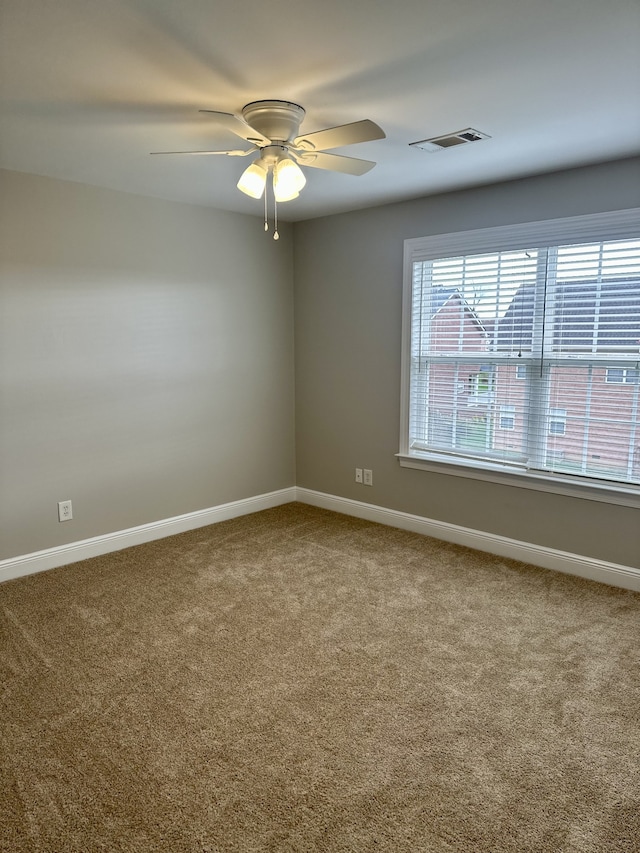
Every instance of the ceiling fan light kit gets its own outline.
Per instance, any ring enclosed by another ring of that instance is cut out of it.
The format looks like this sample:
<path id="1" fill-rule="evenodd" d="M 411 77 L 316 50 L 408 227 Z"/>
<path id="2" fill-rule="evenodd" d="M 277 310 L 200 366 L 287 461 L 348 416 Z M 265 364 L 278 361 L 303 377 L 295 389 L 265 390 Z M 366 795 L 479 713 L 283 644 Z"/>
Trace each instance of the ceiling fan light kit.
<path id="1" fill-rule="evenodd" d="M 252 102 L 244 106 L 240 115 L 207 110 L 199 111 L 210 116 L 221 126 L 243 139 L 251 145 L 249 149 L 231 150 L 169 152 L 152 152 L 162 154 L 183 154 L 245 156 L 255 153 L 259 155 L 242 174 L 237 184 L 238 189 L 250 197 L 258 199 L 265 195 L 265 230 L 268 230 L 266 191 L 270 174 L 274 204 L 274 239 L 278 239 L 277 224 L 277 204 L 295 199 L 306 184 L 306 179 L 300 165 L 360 176 L 374 167 L 374 162 L 325 152 L 338 147 L 385 138 L 385 134 L 380 127 L 370 120 L 364 120 L 299 136 L 299 130 L 306 111 L 299 105 L 288 101 L 265 100 Z"/>
<path id="2" fill-rule="evenodd" d="M 262 148 L 260 157 L 255 161 L 244 171 L 239 180 L 237 186 L 242 192 L 254 198 L 261 198 L 266 186 L 269 173 L 271 173 L 274 196 L 277 202 L 283 202 L 295 199 L 306 183 L 306 179 L 300 167 L 289 157 L 286 146 L 276 145 L 272 145 Z"/>
<path id="3" fill-rule="evenodd" d="M 247 195 L 256 199 L 261 198 L 264 192 L 266 184 L 268 172 L 259 162 L 254 162 L 243 172 L 237 184 L 238 189 Z"/>
<path id="4" fill-rule="evenodd" d="M 274 194 L 276 201 L 281 202 L 292 200 L 298 196 L 300 191 L 306 185 L 306 179 L 301 169 L 294 161 L 287 157 L 276 162 L 273 171 L 273 182 Z"/>

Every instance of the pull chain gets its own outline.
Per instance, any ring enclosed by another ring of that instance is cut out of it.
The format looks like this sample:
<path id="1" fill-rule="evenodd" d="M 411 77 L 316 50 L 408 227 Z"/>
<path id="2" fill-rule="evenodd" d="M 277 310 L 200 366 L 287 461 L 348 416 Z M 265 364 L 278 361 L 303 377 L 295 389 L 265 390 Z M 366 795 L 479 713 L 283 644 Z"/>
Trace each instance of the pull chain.
<path id="1" fill-rule="evenodd" d="M 273 240 L 279 240 L 277 212 L 277 201 L 275 195 L 275 189 L 273 186 L 273 178 L 272 181 L 272 189 L 274 201 L 274 229 Z M 266 233 L 269 230 L 268 219 L 268 181 L 265 186 L 264 195 L 264 229 Z"/>
<path id="2" fill-rule="evenodd" d="M 275 192 L 274 195 L 274 231 L 273 240 L 279 240 L 278 226 L 277 213 L 277 201 L 275 197 Z"/>
<path id="3" fill-rule="evenodd" d="M 264 199 L 264 228 L 265 232 L 268 231 L 268 219 L 267 202 L 268 188 L 265 182 Z"/>

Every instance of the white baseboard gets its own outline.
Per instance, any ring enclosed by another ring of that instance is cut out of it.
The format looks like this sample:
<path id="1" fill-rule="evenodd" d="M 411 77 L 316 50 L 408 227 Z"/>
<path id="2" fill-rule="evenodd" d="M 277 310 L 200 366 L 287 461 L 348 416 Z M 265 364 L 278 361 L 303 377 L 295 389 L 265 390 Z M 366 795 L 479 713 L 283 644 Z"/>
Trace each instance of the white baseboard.
<path id="1" fill-rule="evenodd" d="M 116 532 L 21 556 L 0 561 L 0 582 L 65 565 L 280 505 L 296 501 L 413 532 L 549 569 L 582 577 L 625 589 L 640 591 L 640 570 L 634 568 L 557 550 L 410 514 L 302 488 L 292 487 Z"/>
<path id="2" fill-rule="evenodd" d="M 443 522 L 302 488 L 296 488 L 297 501 L 382 524 L 407 530 L 496 555 L 522 561 L 536 566 L 582 577 L 625 589 L 640 591 L 640 570 L 634 568 L 516 540 Z"/>
<path id="3" fill-rule="evenodd" d="M 228 503 L 214 507 L 87 539 L 13 558 L 0 561 L 0 582 L 87 559 L 237 517 L 295 501 L 297 496 L 295 486 L 284 489 Z"/>

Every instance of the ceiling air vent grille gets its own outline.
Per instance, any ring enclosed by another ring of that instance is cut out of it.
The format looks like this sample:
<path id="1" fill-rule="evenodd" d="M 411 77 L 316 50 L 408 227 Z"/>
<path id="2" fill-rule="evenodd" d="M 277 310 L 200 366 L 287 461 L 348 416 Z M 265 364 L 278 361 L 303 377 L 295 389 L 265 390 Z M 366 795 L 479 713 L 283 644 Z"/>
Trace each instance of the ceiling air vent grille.
<path id="1" fill-rule="evenodd" d="M 479 141 L 483 139 L 492 138 L 487 134 L 483 133 L 472 128 L 467 128 L 457 132 L 437 137 L 410 143 L 410 147 L 419 148 L 428 152 L 435 152 L 467 143 Z"/>

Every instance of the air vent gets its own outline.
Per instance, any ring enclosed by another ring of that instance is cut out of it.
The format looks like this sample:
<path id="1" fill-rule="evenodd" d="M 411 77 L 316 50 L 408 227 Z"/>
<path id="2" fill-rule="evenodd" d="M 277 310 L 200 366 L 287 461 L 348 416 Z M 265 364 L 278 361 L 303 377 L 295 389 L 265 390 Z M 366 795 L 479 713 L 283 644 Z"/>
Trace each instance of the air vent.
<path id="1" fill-rule="evenodd" d="M 410 143 L 410 147 L 419 148 L 428 152 L 435 152 L 467 143 L 479 141 L 483 139 L 492 138 L 487 134 L 483 133 L 472 128 L 467 128 L 460 131 L 442 136 Z"/>

